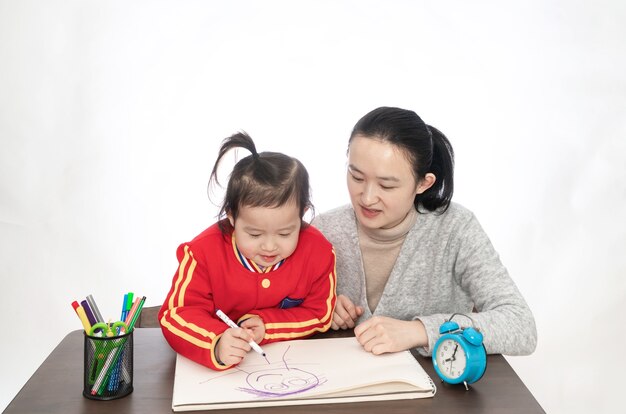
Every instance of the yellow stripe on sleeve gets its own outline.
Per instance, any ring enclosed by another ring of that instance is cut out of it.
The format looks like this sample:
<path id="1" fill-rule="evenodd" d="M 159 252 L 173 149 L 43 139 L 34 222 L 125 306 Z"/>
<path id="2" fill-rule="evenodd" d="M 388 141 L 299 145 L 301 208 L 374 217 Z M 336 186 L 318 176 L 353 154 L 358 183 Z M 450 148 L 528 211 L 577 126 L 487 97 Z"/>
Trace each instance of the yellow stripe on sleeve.
<path id="1" fill-rule="evenodd" d="M 205 341 L 195 337 L 181 330 L 170 323 L 166 316 L 168 312 L 167 310 L 161 319 L 161 325 L 165 327 L 173 334 L 199 347 L 206 349 L 212 349 L 212 341 Z"/>
<path id="2" fill-rule="evenodd" d="M 182 285 L 181 290 L 178 296 L 178 306 L 180 307 L 184 306 L 184 301 L 186 290 L 193 277 L 194 271 L 196 267 L 197 263 L 193 255 L 193 252 L 189 252 L 192 261 L 190 265 L 184 281 Z"/>
<path id="3" fill-rule="evenodd" d="M 265 334 L 265 339 L 290 339 L 302 337 L 307 336 L 315 332 L 324 332 L 328 329 L 325 325 L 324 327 L 319 327 L 311 329 L 307 331 L 297 332 L 282 333 L 270 334 Z"/>
<path id="4" fill-rule="evenodd" d="M 176 309 L 172 309 L 170 313 L 171 318 L 183 327 L 188 328 L 193 331 L 205 337 L 207 337 L 213 340 L 217 337 L 213 332 L 207 331 L 207 330 L 185 320 L 181 316 L 177 314 Z"/>
<path id="5" fill-rule="evenodd" d="M 161 325 L 164 327 L 174 335 L 200 348 L 210 350 L 210 356 L 213 363 L 213 369 L 222 370 L 229 369 L 232 365 L 221 365 L 216 359 L 214 351 L 214 346 L 222 335 L 217 335 L 192 323 L 188 323 L 176 313 L 175 309 L 166 311 L 161 319 Z M 171 318 L 183 326 L 192 330 L 197 333 L 209 338 L 211 340 L 205 340 L 193 336 L 183 331 L 170 323 L 166 316 L 169 314 L 170 319 Z"/>
<path id="6" fill-rule="evenodd" d="M 168 304 L 168 308 L 170 309 L 174 308 L 174 297 L 175 299 L 180 284 L 184 277 L 184 270 L 189 259 L 189 248 L 186 244 L 184 248 L 185 255 L 179 266 L 178 272 L 178 276 L 174 285 L 174 289 L 169 299 Z"/>

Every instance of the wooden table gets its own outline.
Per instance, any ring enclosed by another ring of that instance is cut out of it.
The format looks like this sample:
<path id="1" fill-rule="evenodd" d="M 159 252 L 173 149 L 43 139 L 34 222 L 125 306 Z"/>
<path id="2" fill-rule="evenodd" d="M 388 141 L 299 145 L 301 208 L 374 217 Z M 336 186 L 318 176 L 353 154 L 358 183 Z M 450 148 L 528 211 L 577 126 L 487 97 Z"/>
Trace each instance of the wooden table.
<path id="1" fill-rule="evenodd" d="M 160 329 L 144 328 L 134 330 L 134 391 L 125 398 L 109 401 L 93 401 L 82 397 L 83 359 L 83 331 L 74 331 L 68 334 L 41 365 L 5 410 L 5 414 L 22 413 L 34 414 L 115 413 L 172 413 L 171 409 L 175 364 L 175 354 L 163 338 Z M 430 358 L 416 357 L 437 385 L 438 389 L 435 397 L 425 399 L 353 403 L 203 411 L 214 413 L 243 414 L 258 413 L 353 413 L 357 414 L 380 413 L 388 414 L 403 413 L 520 413 L 527 414 L 545 412 L 504 358 L 500 355 L 489 355 L 486 375 L 478 382 L 471 385 L 468 392 L 462 385 L 452 386 L 442 383 L 438 380 Z M 324 334 L 324 336 L 350 336 L 350 332 Z"/>

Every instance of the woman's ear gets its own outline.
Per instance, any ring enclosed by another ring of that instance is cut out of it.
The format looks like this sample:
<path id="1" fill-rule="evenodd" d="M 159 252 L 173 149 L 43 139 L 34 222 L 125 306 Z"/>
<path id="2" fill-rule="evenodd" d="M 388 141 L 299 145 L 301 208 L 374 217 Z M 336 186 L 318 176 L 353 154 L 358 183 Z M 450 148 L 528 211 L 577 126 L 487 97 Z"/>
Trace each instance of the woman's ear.
<path id="1" fill-rule="evenodd" d="M 235 221 L 233 216 L 232 213 L 229 212 L 226 214 L 229 221 L 232 227 L 234 228 L 234 223 Z"/>
<path id="2" fill-rule="evenodd" d="M 435 175 L 431 173 L 427 173 L 425 176 L 419 183 L 416 190 L 416 194 L 421 194 L 433 186 L 436 181 L 436 177 Z"/>

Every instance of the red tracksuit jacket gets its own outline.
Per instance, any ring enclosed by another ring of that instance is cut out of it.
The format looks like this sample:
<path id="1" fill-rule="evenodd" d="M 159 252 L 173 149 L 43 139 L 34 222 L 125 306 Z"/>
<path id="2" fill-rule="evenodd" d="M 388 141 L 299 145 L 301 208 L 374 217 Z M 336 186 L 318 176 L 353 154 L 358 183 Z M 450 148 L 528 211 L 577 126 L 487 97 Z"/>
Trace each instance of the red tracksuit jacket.
<path id="1" fill-rule="evenodd" d="M 217 370 L 223 370 L 232 367 L 219 364 L 215 357 L 214 346 L 228 326 L 215 315 L 216 309 L 220 309 L 237 323 L 253 315 L 259 316 L 265 324 L 265 335 L 260 344 L 291 339 L 300 339 L 329 329 L 336 300 L 335 254 L 332 246 L 316 228 L 306 225 L 301 229 L 297 249 L 277 269 L 267 273 L 256 273 L 248 269 L 239 261 L 231 234 L 222 234 L 217 223 L 207 229 L 190 242 L 181 244 L 177 250 L 179 266 L 173 280 L 171 289 L 158 315 L 164 336 L 174 351 L 198 363 Z"/>

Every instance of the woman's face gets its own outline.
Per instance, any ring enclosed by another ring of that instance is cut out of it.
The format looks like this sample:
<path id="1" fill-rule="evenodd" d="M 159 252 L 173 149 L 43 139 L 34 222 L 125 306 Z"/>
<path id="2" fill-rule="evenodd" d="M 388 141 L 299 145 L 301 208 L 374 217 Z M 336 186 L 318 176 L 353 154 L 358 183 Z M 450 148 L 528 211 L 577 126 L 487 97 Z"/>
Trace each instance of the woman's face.
<path id="1" fill-rule="evenodd" d="M 414 197 L 429 188 L 434 182 L 434 176 L 430 174 L 418 184 L 413 173 L 413 168 L 401 149 L 389 143 L 373 137 L 367 137 L 356 135 L 352 140 L 349 146 L 347 180 L 351 201 L 359 223 L 367 228 L 390 228 L 400 223 L 414 206 Z"/>

